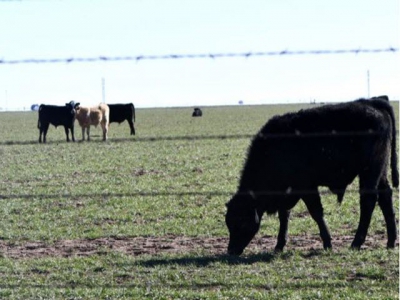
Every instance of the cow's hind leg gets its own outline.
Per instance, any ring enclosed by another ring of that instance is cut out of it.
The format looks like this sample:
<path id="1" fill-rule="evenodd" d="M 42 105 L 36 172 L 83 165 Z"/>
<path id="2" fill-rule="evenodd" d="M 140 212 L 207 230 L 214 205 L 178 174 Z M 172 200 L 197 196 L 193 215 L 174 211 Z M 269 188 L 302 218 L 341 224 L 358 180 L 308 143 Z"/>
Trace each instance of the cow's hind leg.
<path id="1" fill-rule="evenodd" d="M 360 174 L 360 216 L 358 228 L 354 239 L 351 245 L 351 248 L 356 249 L 360 249 L 362 245 L 365 241 L 372 215 L 374 209 L 377 201 L 378 196 L 377 185 L 377 181 L 372 178 L 368 178 L 368 176 L 364 176 Z"/>
<path id="2" fill-rule="evenodd" d="M 88 126 L 86 130 L 87 132 L 87 141 L 90 141 L 90 126 Z"/>
<path id="3" fill-rule="evenodd" d="M 103 133 L 103 141 L 106 141 L 108 137 L 108 128 L 107 123 L 103 122 L 102 121 L 101 125 Z"/>
<path id="4" fill-rule="evenodd" d="M 132 122 L 133 121 L 128 119 L 128 122 L 131 130 L 130 135 L 135 135 L 135 132 L 134 123 Z"/>
<path id="5" fill-rule="evenodd" d="M 82 132 L 82 141 L 86 140 L 85 139 L 85 127 L 82 126 L 81 128 Z"/>
<path id="6" fill-rule="evenodd" d="M 42 143 L 42 136 L 43 132 L 42 128 L 39 128 L 39 143 Z"/>
<path id="7" fill-rule="evenodd" d="M 104 124 L 102 124 L 103 137 L 103 141 L 106 141 L 107 139 L 107 130 Z"/>
<path id="8" fill-rule="evenodd" d="M 302 197 L 303 201 L 304 201 L 311 216 L 317 224 L 319 228 L 320 234 L 323 244 L 324 249 L 328 249 L 332 248 L 331 240 L 331 236 L 328 228 L 324 219 L 323 208 L 321 203 L 321 199 L 319 193 L 317 189 L 311 191 Z"/>
<path id="9" fill-rule="evenodd" d="M 395 212 L 393 207 L 392 194 L 392 190 L 390 186 L 386 177 L 381 179 L 378 186 L 379 194 L 378 199 L 378 203 L 382 211 L 386 223 L 388 239 L 387 246 L 389 248 L 394 248 L 397 236 L 397 232 L 395 216 Z"/>
<path id="10" fill-rule="evenodd" d="M 287 242 L 288 223 L 290 215 L 290 210 L 287 210 L 283 209 L 278 211 L 278 215 L 280 223 L 279 231 L 278 236 L 277 243 L 275 247 L 275 251 L 277 252 L 281 252 L 286 244 Z"/>
<path id="11" fill-rule="evenodd" d="M 50 124 L 45 124 L 41 130 L 41 131 L 43 134 L 43 143 L 46 143 L 47 139 L 46 140 L 47 134 L 49 127 Z"/>

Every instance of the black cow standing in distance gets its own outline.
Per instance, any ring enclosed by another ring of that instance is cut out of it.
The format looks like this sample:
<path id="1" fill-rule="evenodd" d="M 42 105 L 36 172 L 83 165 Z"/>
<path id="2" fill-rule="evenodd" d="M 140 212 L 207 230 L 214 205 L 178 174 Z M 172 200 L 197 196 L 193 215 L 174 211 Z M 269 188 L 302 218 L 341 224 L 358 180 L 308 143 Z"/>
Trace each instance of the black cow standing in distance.
<path id="1" fill-rule="evenodd" d="M 65 106 L 59 106 L 40 104 L 38 112 L 38 129 L 40 130 L 39 139 L 39 143 L 42 143 L 42 134 L 43 136 L 43 143 L 46 143 L 46 137 L 48 129 L 50 124 L 54 125 L 55 127 L 60 126 L 64 126 L 65 129 L 66 139 L 68 143 L 70 141 L 69 136 L 69 129 L 71 132 L 72 141 L 75 141 L 74 134 L 74 124 L 76 112 L 74 108 L 80 104 L 73 101 L 69 101 L 71 102 L 65 104 Z"/>
<path id="2" fill-rule="evenodd" d="M 194 108 L 194 110 L 192 114 L 192 117 L 201 117 L 202 115 L 202 110 L 199 108 Z"/>
<path id="3" fill-rule="evenodd" d="M 121 123 L 127 120 L 129 124 L 131 130 L 130 135 L 135 135 L 135 130 L 134 126 L 135 118 L 135 109 L 134 104 L 131 103 L 127 104 L 108 104 L 110 110 L 109 119 L 109 123 L 111 123 L 116 122 Z"/>
<path id="4" fill-rule="evenodd" d="M 386 224 L 388 237 L 387 248 L 394 248 L 397 235 L 395 215 L 392 200 L 392 192 L 388 180 L 389 160 L 393 187 L 399 187 L 399 174 L 397 164 L 395 119 L 393 111 L 386 96 L 369 99 L 360 99 L 352 102 L 322 106 L 274 117 L 265 124 L 254 138 L 249 149 L 237 192 L 227 204 L 226 223 L 230 233 L 228 253 L 232 255 L 240 255 L 258 231 L 264 211 L 270 214 L 278 213 L 280 225 L 275 251 L 282 251 L 286 243 L 289 217 L 290 211 L 300 199 L 304 201 L 311 216 L 318 225 L 324 248 L 331 248 L 331 237 L 323 216 L 323 209 L 317 186 L 326 186 L 337 195 L 339 203 L 342 201 L 346 188 L 358 175 L 360 188 L 360 204 L 361 210 L 358 228 L 351 246 L 358 250 L 365 240 L 373 211 L 377 201 L 382 211 Z"/>

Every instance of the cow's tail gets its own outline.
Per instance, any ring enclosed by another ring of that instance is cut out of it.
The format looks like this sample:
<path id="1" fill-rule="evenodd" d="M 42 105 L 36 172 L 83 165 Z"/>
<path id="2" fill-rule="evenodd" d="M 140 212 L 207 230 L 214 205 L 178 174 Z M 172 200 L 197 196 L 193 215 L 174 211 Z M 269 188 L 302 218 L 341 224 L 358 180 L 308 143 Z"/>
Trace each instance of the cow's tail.
<path id="1" fill-rule="evenodd" d="M 371 104 L 375 108 L 381 111 L 384 111 L 388 113 L 390 117 L 391 125 L 391 157 L 390 161 L 392 180 L 393 187 L 399 188 L 399 174 L 398 167 L 397 144 L 396 121 L 393 109 L 389 102 L 389 98 L 386 96 L 379 96 L 381 97 L 376 97 L 369 100 L 365 103 Z"/>
<path id="2" fill-rule="evenodd" d="M 398 188 L 399 186 L 399 174 L 398 167 L 397 146 L 397 141 L 396 122 L 394 114 L 393 109 L 391 108 L 389 113 L 391 118 L 392 127 L 392 131 L 391 152 L 391 161 L 392 179 L 392 183 L 394 187 Z"/>
<path id="3" fill-rule="evenodd" d="M 389 102 L 389 98 L 386 96 L 375 97 L 370 99 L 365 102 L 366 103 L 381 111 L 385 111 L 390 117 L 391 125 L 391 156 L 390 160 L 391 174 L 393 187 L 398 188 L 399 186 L 399 174 L 398 167 L 397 144 L 397 138 L 396 125 L 396 121 L 393 109 Z"/>
<path id="4" fill-rule="evenodd" d="M 132 113 L 133 121 L 134 122 L 136 122 L 135 112 L 135 108 L 133 104 L 131 104 Z"/>

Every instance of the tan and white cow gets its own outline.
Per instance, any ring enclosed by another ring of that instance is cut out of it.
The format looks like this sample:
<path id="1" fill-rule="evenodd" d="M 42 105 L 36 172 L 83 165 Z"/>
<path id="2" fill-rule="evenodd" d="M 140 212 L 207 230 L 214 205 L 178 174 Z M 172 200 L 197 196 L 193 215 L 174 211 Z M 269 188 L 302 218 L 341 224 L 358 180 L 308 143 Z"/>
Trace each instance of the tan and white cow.
<path id="1" fill-rule="evenodd" d="M 86 140 L 85 139 L 85 128 L 87 132 L 87 140 L 90 141 L 90 126 L 93 125 L 96 127 L 100 124 L 103 132 L 103 141 L 106 141 L 108 137 L 109 119 L 109 108 L 107 104 L 102 103 L 97 106 L 93 107 L 86 107 L 80 106 L 76 107 L 76 119 L 79 123 L 82 129 L 82 141 Z"/>

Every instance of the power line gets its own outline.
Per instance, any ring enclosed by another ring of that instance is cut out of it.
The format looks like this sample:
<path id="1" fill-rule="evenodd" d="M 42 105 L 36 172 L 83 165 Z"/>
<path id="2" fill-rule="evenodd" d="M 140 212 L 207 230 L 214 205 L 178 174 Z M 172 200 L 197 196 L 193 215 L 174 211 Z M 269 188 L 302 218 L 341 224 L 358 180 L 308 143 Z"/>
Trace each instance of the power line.
<path id="1" fill-rule="evenodd" d="M 395 53 L 399 51 L 399 48 L 390 47 L 388 48 L 364 49 L 360 48 L 356 49 L 318 50 L 287 50 L 275 51 L 253 52 L 231 53 L 216 53 L 194 54 L 178 54 L 156 55 L 121 56 L 108 56 L 86 57 L 54 58 L 48 58 L 40 59 L 36 58 L 8 60 L 6 59 L 0 59 L 0 64 L 30 64 L 63 63 L 72 63 L 81 62 L 85 63 L 102 61 L 105 62 L 128 61 L 155 60 L 186 59 L 198 59 L 237 58 L 244 58 L 268 56 L 279 56 L 302 55 L 331 55 L 335 54 L 339 55 L 348 54 L 365 54 L 388 53 Z"/>

